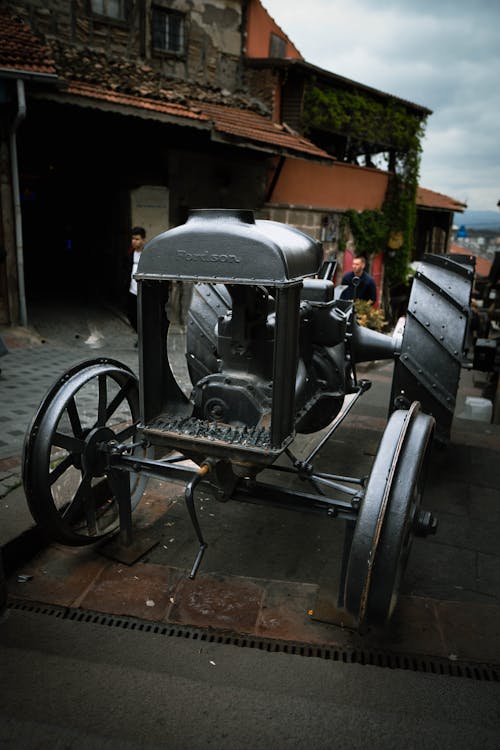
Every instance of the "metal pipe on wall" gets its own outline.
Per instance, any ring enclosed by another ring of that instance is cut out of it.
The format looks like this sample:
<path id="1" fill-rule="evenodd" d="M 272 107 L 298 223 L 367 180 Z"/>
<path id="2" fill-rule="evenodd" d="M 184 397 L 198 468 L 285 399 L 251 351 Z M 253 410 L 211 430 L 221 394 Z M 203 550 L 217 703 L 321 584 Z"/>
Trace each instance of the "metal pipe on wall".
<path id="1" fill-rule="evenodd" d="M 24 84 L 23 80 L 17 78 L 17 111 L 10 134 L 10 157 L 12 177 L 12 183 L 14 210 L 16 250 L 18 281 L 19 305 L 19 312 L 21 325 L 28 326 L 24 277 L 24 261 L 21 204 L 20 197 L 18 164 L 17 155 L 17 144 L 16 133 L 19 125 L 26 116 L 26 102 Z"/>

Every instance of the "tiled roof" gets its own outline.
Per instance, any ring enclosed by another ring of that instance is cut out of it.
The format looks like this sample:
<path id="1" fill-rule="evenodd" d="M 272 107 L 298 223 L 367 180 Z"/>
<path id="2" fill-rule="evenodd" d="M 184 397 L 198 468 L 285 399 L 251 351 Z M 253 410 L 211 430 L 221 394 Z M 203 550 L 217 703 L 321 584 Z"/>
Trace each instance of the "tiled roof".
<path id="1" fill-rule="evenodd" d="M 56 76 L 56 70 L 50 49 L 37 38 L 26 23 L 15 16 L 6 8 L 0 8 L 0 70 L 8 73 L 30 74 Z"/>
<path id="2" fill-rule="evenodd" d="M 204 102 L 199 104 L 201 111 L 210 118 L 216 131 L 248 141 L 270 144 L 275 147 L 288 151 L 299 152 L 330 161 L 335 161 L 329 154 L 298 134 L 283 125 L 275 123 L 259 114 L 248 110 L 240 110 L 233 108 Z"/>
<path id="3" fill-rule="evenodd" d="M 96 101 L 128 106 L 138 110 L 146 110 L 181 118 L 186 118 L 212 129 L 215 138 L 224 139 L 233 138 L 238 142 L 251 143 L 266 150 L 279 151 L 303 156 L 308 155 L 312 157 L 332 161 L 332 157 L 309 141 L 294 133 L 284 126 L 275 123 L 258 113 L 233 107 L 212 104 L 199 100 L 182 104 L 149 97 L 139 97 L 80 82 L 70 82 L 64 90 L 64 97 L 68 94 L 92 99 Z"/>
<path id="4" fill-rule="evenodd" d="M 269 151 L 328 160 L 333 158 L 309 141 L 281 125 L 273 123 L 261 103 L 245 93 L 232 93 L 216 88 L 179 79 L 168 79 L 158 70 L 141 60 L 118 58 L 102 50 L 66 44 L 58 40 L 50 40 L 45 47 L 32 33 L 26 23 L 14 18 L 9 10 L 3 9 L 0 16 L 0 70 L 18 70 L 57 75 L 61 86 L 58 93 L 50 96 L 78 97 L 104 104 L 121 105 L 143 113 L 157 114 L 182 119 L 187 123 L 211 129 L 213 138 L 249 145 Z"/>
<path id="5" fill-rule="evenodd" d="M 108 102 L 151 111 L 169 115 L 176 117 L 181 117 L 206 122 L 208 123 L 208 118 L 199 111 L 182 104 L 143 97 L 134 96 L 79 82 L 70 82 L 64 90 L 64 91 L 69 94 L 93 99 L 97 101 Z"/>
<path id="6" fill-rule="evenodd" d="M 158 68 L 137 57 L 130 58 L 108 54 L 105 49 L 65 43 L 59 40 L 51 40 L 50 43 L 59 75 L 64 81 L 73 83 L 78 82 L 126 95 L 148 98 L 158 101 L 173 102 L 186 105 L 195 101 L 205 101 L 233 106 L 243 109 L 251 109 L 266 114 L 262 104 L 244 93 L 231 93 L 218 87 L 186 80 L 182 78 L 169 78 Z"/>
<path id="7" fill-rule="evenodd" d="M 449 196 L 420 187 L 417 189 L 417 196 L 416 200 L 417 206 L 428 208 L 433 208 L 447 210 L 455 212 L 462 212 L 467 208 L 466 204 L 455 199 Z"/>

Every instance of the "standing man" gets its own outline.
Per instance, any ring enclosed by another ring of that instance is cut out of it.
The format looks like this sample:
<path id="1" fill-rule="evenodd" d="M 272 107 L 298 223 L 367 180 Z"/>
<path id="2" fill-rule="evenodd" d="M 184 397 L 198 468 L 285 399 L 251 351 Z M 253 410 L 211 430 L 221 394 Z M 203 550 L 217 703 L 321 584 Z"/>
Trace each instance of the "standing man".
<path id="1" fill-rule="evenodd" d="M 142 251 L 145 244 L 146 232 L 143 227 L 137 226 L 131 230 L 131 246 L 129 252 L 131 259 L 131 266 L 127 308 L 128 318 L 133 329 L 137 332 L 137 283 L 134 278 Z"/>
<path id="2" fill-rule="evenodd" d="M 353 259 L 351 271 L 343 275 L 341 284 L 346 286 L 342 293 L 340 298 L 346 300 L 355 298 L 370 301 L 375 304 L 377 297 L 377 293 L 375 281 L 365 270 L 366 260 L 364 256 L 358 256 Z M 353 282 L 354 278 L 358 280 Z"/>

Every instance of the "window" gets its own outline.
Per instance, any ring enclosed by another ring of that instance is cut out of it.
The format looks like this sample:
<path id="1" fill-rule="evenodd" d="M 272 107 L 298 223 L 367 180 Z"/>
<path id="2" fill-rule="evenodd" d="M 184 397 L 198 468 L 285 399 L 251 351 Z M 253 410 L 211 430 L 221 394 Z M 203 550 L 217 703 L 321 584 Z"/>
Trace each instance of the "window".
<path id="1" fill-rule="evenodd" d="M 286 58 L 286 41 L 281 37 L 273 33 L 270 34 L 269 56 L 272 58 Z"/>
<path id="2" fill-rule="evenodd" d="M 153 49 L 176 54 L 184 53 L 185 37 L 184 31 L 185 23 L 184 15 L 180 13 L 160 8 L 153 8 L 152 25 L 153 45 Z"/>
<path id="3" fill-rule="evenodd" d="M 92 12 L 96 14 L 123 21 L 126 17 L 125 10 L 125 6 L 126 0 L 91 0 L 91 4 Z"/>

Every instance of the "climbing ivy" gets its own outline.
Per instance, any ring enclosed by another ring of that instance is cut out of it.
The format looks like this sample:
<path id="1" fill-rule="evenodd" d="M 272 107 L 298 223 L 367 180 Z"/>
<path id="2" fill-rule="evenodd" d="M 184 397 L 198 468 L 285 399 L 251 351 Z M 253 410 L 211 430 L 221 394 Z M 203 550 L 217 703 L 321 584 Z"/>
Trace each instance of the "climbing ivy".
<path id="1" fill-rule="evenodd" d="M 306 133 L 318 129 L 347 136 L 357 151 L 369 154 L 375 148 L 390 154 L 389 168 L 391 173 L 384 203 L 380 210 L 368 210 L 360 212 L 350 210 L 345 213 L 345 219 L 349 224 L 358 252 L 365 254 L 369 257 L 382 249 L 387 249 L 390 236 L 398 234 L 403 238 L 398 250 L 388 250 L 384 264 L 386 279 L 389 285 L 406 280 L 413 247 L 416 218 L 416 201 L 425 119 L 412 114 L 400 101 L 388 99 L 380 101 L 368 93 L 337 89 L 323 89 L 313 83 L 306 88 L 303 112 L 303 128 Z"/>
<path id="2" fill-rule="evenodd" d="M 316 128 L 333 132 L 347 134 L 361 144 L 383 144 L 385 148 L 404 152 L 412 149 L 415 145 L 415 137 L 420 135 L 421 118 L 411 114 L 403 104 L 395 100 L 378 101 L 369 94 L 338 89 L 322 89 L 315 85 L 306 87 L 303 111 L 302 122 L 306 132 Z"/>
<path id="3" fill-rule="evenodd" d="M 353 209 L 350 209 L 344 212 L 341 221 L 341 235 L 345 245 L 346 228 L 349 227 L 355 242 L 357 254 L 364 255 L 368 258 L 386 248 L 389 231 L 389 228 L 384 211 L 376 209 L 359 212 Z"/>

